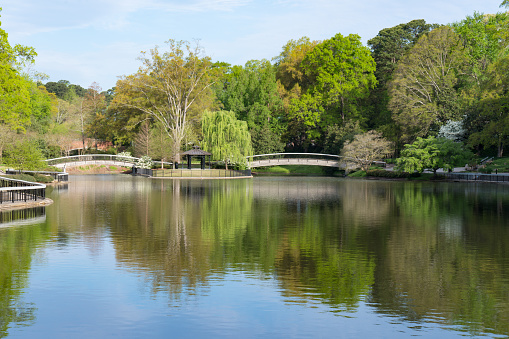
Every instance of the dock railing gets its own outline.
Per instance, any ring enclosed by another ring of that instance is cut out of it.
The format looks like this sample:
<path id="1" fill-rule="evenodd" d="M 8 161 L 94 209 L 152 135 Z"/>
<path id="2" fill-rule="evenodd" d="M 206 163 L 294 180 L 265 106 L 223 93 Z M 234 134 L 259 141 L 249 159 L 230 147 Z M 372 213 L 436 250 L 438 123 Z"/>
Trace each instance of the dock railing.
<path id="1" fill-rule="evenodd" d="M 46 185 L 38 183 L 34 183 L 21 180 L 12 179 L 4 177 L 0 177 L 0 204 L 8 203 L 21 202 L 44 200 L 45 196 Z"/>
<path id="2" fill-rule="evenodd" d="M 452 180 L 470 181 L 487 182 L 505 182 L 509 183 L 509 175 L 501 174 L 493 174 L 471 173 L 440 173 L 446 178 Z"/>
<path id="3" fill-rule="evenodd" d="M 31 175 L 36 174 L 40 174 L 50 176 L 55 180 L 59 182 L 67 182 L 68 180 L 68 176 L 69 174 L 65 172 L 42 171 L 34 171 L 16 170 L 8 169 L 7 171 L 6 169 L 6 174 L 13 174 L 13 175 L 22 173 Z"/>

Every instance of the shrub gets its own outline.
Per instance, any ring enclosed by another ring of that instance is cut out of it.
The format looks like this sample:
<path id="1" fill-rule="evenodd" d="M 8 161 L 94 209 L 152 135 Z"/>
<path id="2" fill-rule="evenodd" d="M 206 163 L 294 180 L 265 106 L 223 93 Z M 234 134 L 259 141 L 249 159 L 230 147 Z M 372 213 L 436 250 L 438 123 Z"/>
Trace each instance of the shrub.
<path id="1" fill-rule="evenodd" d="M 37 173 L 36 172 L 33 176 L 36 181 L 40 183 L 50 183 L 54 181 L 54 179 L 50 176 Z"/>
<path id="2" fill-rule="evenodd" d="M 356 171 L 352 173 L 349 174 L 348 177 L 366 177 L 367 175 L 367 173 L 366 172 L 361 170 L 362 171 Z"/>
<path id="3" fill-rule="evenodd" d="M 151 169 L 153 165 L 153 161 L 152 161 L 151 157 L 145 155 L 140 158 L 136 164 L 136 167 L 146 169 Z"/>
<path id="4" fill-rule="evenodd" d="M 418 172 L 417 174 L 413 174 L 406 172 L 386 171 L 387 170 L 377 169 L 372 169 L 367 172 L 368 177 L 369 176 L 375 177 L 392 178 L 409 178 L 413 176 L 415 177 L 417 175 L 418 177 Z"/>
<path id="5" fill-rule="evenodd" d="M 130 154 L 132 153 L 125 151 L 117 154 L 117 159 L 120 161 L 127 161 L 132 159 L 129 159 L 133 156 Z"/>

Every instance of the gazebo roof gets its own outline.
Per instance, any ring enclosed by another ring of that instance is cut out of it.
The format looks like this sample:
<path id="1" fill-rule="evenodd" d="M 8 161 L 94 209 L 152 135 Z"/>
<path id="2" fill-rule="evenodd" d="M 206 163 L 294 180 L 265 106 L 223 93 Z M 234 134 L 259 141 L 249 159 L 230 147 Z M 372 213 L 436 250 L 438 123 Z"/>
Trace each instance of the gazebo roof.
<path id="1" fill-rule="evenodd" d="M 195 146 L 196 147 L 188 151 L 182 153 L 183 155 L 200 156 L 207 156 L 212 155 L 211 153 L 204 151 Z"/>

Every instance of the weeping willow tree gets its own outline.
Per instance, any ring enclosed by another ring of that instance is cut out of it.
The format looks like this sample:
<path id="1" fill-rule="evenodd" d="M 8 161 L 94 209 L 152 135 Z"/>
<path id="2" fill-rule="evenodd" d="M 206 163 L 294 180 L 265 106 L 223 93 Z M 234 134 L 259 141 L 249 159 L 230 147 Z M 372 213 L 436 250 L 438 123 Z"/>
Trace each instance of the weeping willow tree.
<path id="1" fill-rule="evenodd" d="M 203 116 L 202 125 L 203 138 L 202 147 L 205 151 L 212 153 L 212 160 L 224 161 L 227 169 L 229 164 L 237 165 L 240 168 L 247 168 L 247 156 L 252 155 L 253 151 L 252 147 L 251 136 L 248 130 L 247 122 L 236 119 L 234 112 L 228 111 L 221 111 L 213 112 L 205 111 Z"/>

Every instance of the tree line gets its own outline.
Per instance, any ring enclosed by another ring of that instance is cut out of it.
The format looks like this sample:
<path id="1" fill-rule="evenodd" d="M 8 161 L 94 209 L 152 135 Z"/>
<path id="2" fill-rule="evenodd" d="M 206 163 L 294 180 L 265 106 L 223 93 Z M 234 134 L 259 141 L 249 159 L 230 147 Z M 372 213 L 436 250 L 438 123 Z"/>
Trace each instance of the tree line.
<path id="1" fill-rule="evenodd" d="M 80 140 L 82 152 L 91 146 L 88 139 L 110 142 L 112 152 L 127 149 L 137 156 L 147 155 L 155 159 L 180 162 L 179 153 L 196 145 L 215 150 L 217 160 L 239 164 L 245 155 L 281 152 L 313 152 L 355 155 L 374 152 L 365 145 L 377 144 L 381 151 L 375 156 L 418 157 L 410 150 L 431 147 L 430 152 L 436 155 L 445 147 L 449 150 L 502 157 L 509 140 L 508 48 L 509 18 L 506 12 L 494 14 L 475 13 L 460 21 L 447 25 L 432 24 L 417 20 L 383 29 L 364 46 L 356 33 L 345 36 L 339 33 L 324 41 L 314 41 L 307 37 L 288 41 L 277 56 L 269 60 L 252 60 L 241 66 L 212 60 L 197 41 L 192 42 L 168 40 L 164 48 L 157 47 L 140 55 L 141 66 L 136 73 L 121 77 L 114 88 L 103 91 L 97 82 L 85 89 L 68 81 L 44 82 L 47 77 L 30 71 L 36 55 L 31 47 L 9 45 L 6 32 L 0 29 L 0 90 L 3 98 L 0 103 L 0 155 L 8 160 L 17 149 L 30 147 L 46 157 L 69 153 L 71 140 Z M 448 154 L 456 163 L 466 158 Z M 411 170 L 409 163 L 400 163 L 401 167 Z M 452 165 L 442 158 L 440 164 Z M 500 7 L 509 6 L 505 0 Z"/>

